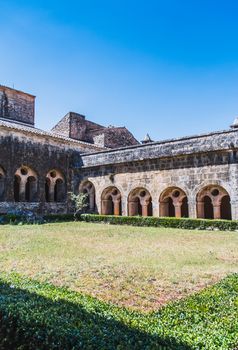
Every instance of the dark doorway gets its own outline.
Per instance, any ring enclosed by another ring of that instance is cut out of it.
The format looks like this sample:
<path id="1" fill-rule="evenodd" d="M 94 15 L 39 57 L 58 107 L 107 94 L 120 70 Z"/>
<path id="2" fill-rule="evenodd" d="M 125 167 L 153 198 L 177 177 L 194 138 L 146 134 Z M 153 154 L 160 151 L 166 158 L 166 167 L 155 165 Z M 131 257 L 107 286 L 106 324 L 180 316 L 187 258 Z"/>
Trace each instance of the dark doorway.
<path id="1" fill-rule="evenodd" d="M 182 201 L 181 212 L 181 217 L 187 217 L 189 216 L 188 209 L 188 201 L 187 197 L 184 197 Z"/>
<path id="2" fill-rule="evenodd" d="M 148 216 L 153 216 L 153 207 L 151 199 L 150 202 L 148 204 Z"/>
<path id="3" fill-rule="evenodd" d="M 14 178 L 14 198 L 15 202 L 19 202 L 20 200 L 20 182 L 21 180 L 19 176 L 15 175 Z"/>
<path id="4" fill-rule="evenodd" d="M 203 200 L 204 200 L 204 218 L 207 219 L 214 219 L 214 214 L 212 201 L 210 197 L 209 196 L 205 196 Z"/>
<path id="5" fill-rule="evenodd" d="M 63 202 L 65 199 L 65 194 L 64 183 L 62 179 L 57 179 L 55 184 L 54 193 L 54 201 L 57 202 Z"/>
<path id="6" fill-rule="evenodd" d="M 169 197 L 168 200 L 168 211 L 169 217 L 175 217 L 175 208 L 173 204 L 173 201 L 171 197 Z"/>
<path id="7" fill-rule="evenodd" d="M 221 201 L 221 219 L 230 220 L 232 219 L 231 210 L 230 197 L 231 196 L 227 195 L 223 197 Z"/>
<path id="8" fill-rule="evenodd" d="M 25 200 L 28 202 L 32 202 L 36 200 L 36 180 L 33 176 L 29 176 L 26 183 L 25 196 Z"/>

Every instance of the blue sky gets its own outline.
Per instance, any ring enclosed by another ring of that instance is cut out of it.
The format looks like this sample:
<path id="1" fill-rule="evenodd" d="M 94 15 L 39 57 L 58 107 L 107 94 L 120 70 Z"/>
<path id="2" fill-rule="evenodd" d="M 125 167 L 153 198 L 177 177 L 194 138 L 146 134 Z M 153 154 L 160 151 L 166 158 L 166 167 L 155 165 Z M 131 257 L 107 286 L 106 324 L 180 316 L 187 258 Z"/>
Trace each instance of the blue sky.
<path id="1" fill-rule="evenodd" d="M 158 140 L 228 128 L 238 111 L 238 1 L 218 1 L 153 0 L 69 1 L 33 1 L 0 1 L 0 83 L 26 91 L 36 95 L 36 126 L 49 130 L 68 110 L 85 114 L 87 118 L 103 125 L 119 125 L 128 127 L 140 141 L 147 131 L 154 140 Z"/>

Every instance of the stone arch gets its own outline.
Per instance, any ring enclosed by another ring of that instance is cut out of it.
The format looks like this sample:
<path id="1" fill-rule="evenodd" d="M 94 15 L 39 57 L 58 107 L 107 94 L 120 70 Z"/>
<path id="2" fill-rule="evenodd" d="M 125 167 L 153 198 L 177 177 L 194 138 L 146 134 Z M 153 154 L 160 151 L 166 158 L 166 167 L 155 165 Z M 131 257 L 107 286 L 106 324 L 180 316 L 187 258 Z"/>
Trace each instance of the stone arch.
<path id="1" fill-rule="evenodd" d="M 196 200 L 197 200 L 197 218 L 216 219 L 224 219 L 231 220 L 231 210 L 230 197 L 228 193 L 222 186 L 216 185 L 208 185 L 203 188 L 198 192 Z"/>
<path id="2" fill-rule="evenodd" d="M 37 200 L 38 178 L 36 173 L 34 170 L 27 166 L 22 166 L 16 170 L 14 177 L 14 198 L 15 202 L 36 202 Z"/>
<path id="3" fill-rule="evenodd" d="M 191 192 L 191 200 L 196 202 L 197 201 L 197 197 L 198 193 L 199 193 L 206 187 L 211 186 L 211 182 L 213 186 L 217 186 L 221 187 L 228 193 L 232 193 L 232 187 L 227 183 L 223 181 L 219 180 L 206 180 L 200 182 L 199 185 L 195 186 L 194 187 Z"/>
<path id="4" fill-rule="evenodd" d="M 95 210 L 95 187 L 91 181 L 87 180 L 86 180 L 82 182 L 79 187 L 79 193 L 83 193 L 87 194 L 87 196 L 88 206 L 87 211 L 94 212 Z"/>
<path id="5" fill-rule="evenodd" d="M 128 197 L 128 212 L 129 216 L 135 216 L 139 215 L 144 216 L 152 216 L 153 214 L 152 202 L 152 198 L 148 190 L 140 187 L 140 188 L 133 189 L 130 193 Z"/>
<path id="6" fill-rule="evenodd" d="M 47 173 L 45 181 L 45 198 L 46 202 L 64 202 L 66 199 L 66 185 L 65 180 L 63 175 L 59 170 L 53 169 Z"/>
<path id="7" fill-rule="evenodd" d="M 111 187 L 107 187 L 102 193 L 101 200 L 101 211 L 102 215 L 121 215 L 121 193 L 118 188 L 114 186 L 109 186 Z"/>
<path id="8" fill-rule="evenodd" d="M 181 188 L 177 187 L 170 187 L 166 189 L 165 189 L 160 196 L 159 202 L 160 204 L 160 216 L 165 217 L 188 217 L 188 201 L 186 193 Z"/>

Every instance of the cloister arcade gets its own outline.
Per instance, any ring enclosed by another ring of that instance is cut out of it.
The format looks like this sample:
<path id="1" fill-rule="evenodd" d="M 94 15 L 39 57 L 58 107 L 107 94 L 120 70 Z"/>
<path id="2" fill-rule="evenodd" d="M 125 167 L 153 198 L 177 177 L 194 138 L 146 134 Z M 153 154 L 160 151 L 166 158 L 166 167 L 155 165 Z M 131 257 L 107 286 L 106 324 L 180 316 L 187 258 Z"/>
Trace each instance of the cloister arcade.
<path id="1" fill-rule="evenodd" d="M 124 208 L 127 208 L 127 212 L 124 211 L 124 215 L 133 216 L 153 216 L 153 207 L 156 203 L 157 199 L 152 197 L 149 191 L 143 187 L 132 189 L 127 197 L 115 186 L 109 186 L 99 193 L 101 204 L 101 210 L 99 207 L 99 212 L 104 215 L 122 215 L 122 203 Z M 196 194 L 195 198 L 197 211 L 195 214 L 197 218 L 216 219 L 232 219 L 231 210 L 230 197 L 228 193 L 223 187 L 216 185 L 211 185 L 209 186 L 205 186 Z M 158 200 L 159 206 L 159 217 L 170 217 L 185 218 L 190 216 L 189 213 L 190 212 L 188 196 L 186 192 L 180 187 L 172 186 L 174 187 L 169 187 L 161 192 Z M 91 189 L 90 196 L 90 203 L 96 203 L 96 193 L 94 185 L 91 182 L 87 181 L 80 184 L 80 190 L 88 193 L 87 186 Z M 93 212 L 93 204 L 90 211 Z"/>
<path id="2" fill-rule="evenodd" d="M 101 211 L 103 215 L 121 215 L 121 194 L 119 190 L 114 186 L 113 186 L 106 188 L 103 192 L 101 198 Z"/>
<path id="3" fill-rule="evenodd" d="M 14 181 L 14 198 L 15 202 L 33 202 L 37 200 L 37 191 L 38 187 L 37 176 L 36 172 L 32 169 L 26 166 L 22 166 L 15 172 Z"/>
<path id="4" fill-rule="evenodd" d="M 14 174 L 13 185 L 13 197 L 15 202 L 39 202 L 39 178 L 36 172 L 30 167 L 25 165 L 18 168 Z M 66 183 L 63 175 L 60 171 L 53 169 L 48 172 L 45 179 L 45 202 L 62 202 L 66 200 Z M 6 185 L 6 174 L 3 168 L 0 165 L 0 202 L 3 202 L 5 199 Z M 92 200 L 94 200 L 94 196 L 93 194 Z"/>
<path id="5" fill-rule="evenodd" d="M 48 172 L 46 176 L 45 187 L 45 196 L 46 202 L 63 202 L 65 199 L 66 192 L 65 187 L 65 181 L 64 177 L 60 171 L 53 169 Z"/>
<path id="6" fill-rule="evenodd" d="M 197 196 L 197 218 L 216 219 L 226 219 L 231 220 L 231 210 L 230 197 L 226 190 L 220 186 L 210 185 L 200 190 Z"/>
<path id="7" fill-rule="evenodd" d="M 209 219 L 224 219 L 231 220 L 232 216 L 230 195 L 226 189 L 220 185 L 215 184 L 205 185 L 194 193 L 176 186 L 172 186 L 165 189 L 153 196 L 153 192 L 144 187 L 137 187 L 124 194 L 123 188 L 119 188 L 115 185 L 109 186 L 98 192 L 92 182 L 86 179 L 79 184 L 78 193 L 87 193 L 88 205 L 87 212 L 98 212 L 105 215 L 151 216 L 156 215 L 163 217 L 193 217 Z M 47 172 L 45 177 L 45 193 L 41 193 L 42 189 L 39 186 L 44 180 L 39 178 L 38 174 L 30 167 L 25 165 L 18 168 L 15 172 L 13 182 L 14 202 L 37 202 L 45 195 L 45 202 L 64 202 L 67 200 L 66 191 L 66 182 L 63 173 L 59 170 L 53 169 Z M 0 202 L 4 202 L 6 194 L 6 188 L 7 178 L 5 170 L 0 165 Z"/>
<path id="8" fill-rule="evenodd" d="M 138 215 L 145 216 L 151 216 L 153 215 L 152 210 L 152 199 L 150 193 L 144 188 L 137 188 L 133 190 L 129 193 L 128 200 L 128 212 L 129 216 L 134 216 Z"/>
<path id="9" fill-rule="evenodd" d="M 92 212 L 94 212 L 96 208 L 95 207 L 95 188 L 91 181 L 85 180 L 87 181 L 82 182 L 79 187 L 79 193 L 82 193 L 87 194 L 87 200 L 88 204 L 87 211 Z"/>
<path id="10" fill-rule="evenodd" d="M 187 197 L 184 191 L 181 189 L 177 187 L 170 187 L 161 193 L 159 201 L 160 205 L 160 216 L 165 217 L 187 217 L 189 216 L 188 209 L 188 202 Z"/>

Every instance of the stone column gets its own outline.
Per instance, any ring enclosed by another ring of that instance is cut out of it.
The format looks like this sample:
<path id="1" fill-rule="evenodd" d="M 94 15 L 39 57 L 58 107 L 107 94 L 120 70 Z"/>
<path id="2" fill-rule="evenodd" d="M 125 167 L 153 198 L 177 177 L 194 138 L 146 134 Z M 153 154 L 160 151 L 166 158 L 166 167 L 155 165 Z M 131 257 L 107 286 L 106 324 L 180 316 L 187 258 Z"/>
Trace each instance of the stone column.
<path id="1" fill-rule="evenodd" d="M 102 215 L 106 215 L 107 204 L 107 200 L 102 200 L 101 205 L 101 213 Z"/>
<path id="2" fill-rule="evenodd" d="M 231 201 L 231 208 L 232 220 L 238 220 L 238 203 L 235 201 Z"/>
<path id="3" fill-rule="evenodd" d="M 214 218 L 215 219 L 220 219 L 221 217 L 221 203 L 219 203 L 214 205 L 213 204 Z"/>
<path id="4" fill-rule="evenodd" d="M 54 202 L 54 196 L 55 182 L 51 181 L 50 183 L 49 190 L 49 202 Z"/>
<path id="5" fill-rule="evenodd" d="M 159 201 L 156 200 L 152 201 L 152 216 L 158 217 L 159 215 L 159 207 L 158 202 Z"/>
<path id="6" fill-rule="evenodd" d="M 94 209 L 95 205 L 95 196 L 94 192 L 89 194 L 88 192 L 89 200 L 89 205 L 90 211 L 94 211 L 95 207 Z"/>
<path id="7" fill-rule="evenodd" d="M 136 202 L 130 201 L 129 204 L 129 211 L 128 215 L 131 216 L 137 216 L 138 214 L 138 203 Z"/>
<path id="8" fill-rule="evenodd" d="M 142 216 L 146 216 L 144 217 L 148 216 L 148 203 L 143 203 L 142 206 Z"/>
<path id="9" fill-rule="evenodd" d="M 202 201 L 198 201 L 197 204 L 197 218 L 203 218 L 205 217 L 204 208 L 204 202 Z"/>
<path id="10" fill-rule="evenodd" d="M 128 214 L 128 207 L 127 198 L 126 196 L 122 196 L 121 199 L 121 215 L 123 216 L 127 216 Z"/>
<path id="11" fill-rule="evenodd" d="M 19 184 L 19 200 L 20 202 L 24 202 L 26 201 L 25 196 L 26 186 L 27 178 L 21 178 L 21 180 Z"/>
<path id="12" fill-rule="evenodd" d="M 181 208 L 182 204 L 183 203 L 179 202 L 174 204 L 175 210 L 175 217 L 177 218 L 181 218 Z"/>
<path id="13" fill-rule="evenodd" d="M 119 199 L 117 199 L 113 201 L 114 205 L 114 215 L 119 216 L 120 214 L 120 204 L 121 200 Z"/>
<path id="14" fill-rule="evenodd" d="M 160 217 L 168 217 L 169 215 L 168 208 L 169 210 L 168 203 L 169 202 L 160 202 Z"/>
<path id="15" fill-rule="evenodd" d="M 188 217 L 191 218 L 197 218 L 197 205 L 196 201 L 192 200 L 188 200 Z"/>
<path id="16" fill-rule="evenodd" d="M 101 212 L 102 210 L 102 215 L 110 215 L 111 213 L 111 200 L 109 199 L 106 199 L 102 200 L 102 205 Z"/>

